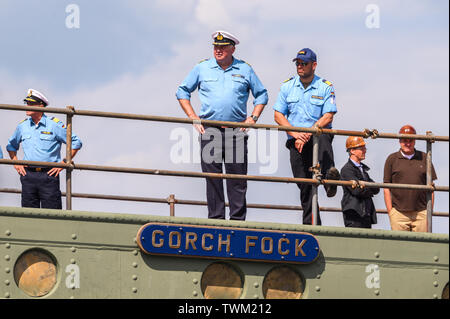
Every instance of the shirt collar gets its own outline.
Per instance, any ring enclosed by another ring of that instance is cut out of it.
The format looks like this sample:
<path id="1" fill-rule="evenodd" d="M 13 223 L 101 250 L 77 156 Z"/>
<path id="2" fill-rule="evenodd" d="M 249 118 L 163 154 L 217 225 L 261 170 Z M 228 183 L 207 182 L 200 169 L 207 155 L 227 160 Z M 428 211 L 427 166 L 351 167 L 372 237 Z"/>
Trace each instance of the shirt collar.
<path id="1" fill-rule="evenodd" d="M 225 70 L 227 70 L 231 68 L 239 69 L 239 64 L 237 59 L 233 57 L 233 61 L 231 65 Z M 222 69 L 218 64 L 215 58 L 212 58 L 211 61 L 211 68 L 217 68 Z"/>
<path id="2" fill-rule="evenodd" d="M 364 170 L 365 171 L 369 171 L 370 169 L 369 167 L 362 162 L 358 163 L 354 161 L 350 158 L 349 159 L 354 165 L 360 169 Z"/>
<path id="3" fill-rule="evenodd" d="M 357 162 L 350 158 L 349 158 L 356 167 L 362 167 L 362 164 Z"/>
<path id="4" fill-rule="evenodd" d="M 39 125 L 46 126 L 47 122 L 47 116 L 44 114 L 43 114 L 40 120 L 36 126 L 38 127 Z M 35 125 L 34 122 L 31 117 L 29 117 L 30 125 L 30 126 Z"/>
<path id="5" fill-rule="evenodd" d="M 315 75 L 311 84 L 309 85 L 314 88 L 318 88 L 319 84 L 318 83 L 320 82 L 318 82 L 320 79 L 321 78 L 317 76 L 317 75 Z"/>
<path id="6" fill-rule="evenodd" d="M 400 149 L 397 154 L 398 156 L 398 158 L 404 159 L 408 159 L 408 158 L 404 156 L 401 150 L 402 149 Z M 418 153 L 416 149 L 414 149 L 414 153 L 412 157 L 411 156 L 411 160 L 413 158 L 417 158 L 415 157 L 419 154 Z"/>
<path id="7" fill-rule="evenodd" d="M 310 88 L 318 88 L 320 77 L 319 77 L 316 75 L 314 75 L 314 77 L 311 83 L 306 90 L 308 90 Z M 301 82 L 300 77 L 298 74 L 297 77 L 295 85 L 296 86 L 304 87 L 303 86 Z"/>

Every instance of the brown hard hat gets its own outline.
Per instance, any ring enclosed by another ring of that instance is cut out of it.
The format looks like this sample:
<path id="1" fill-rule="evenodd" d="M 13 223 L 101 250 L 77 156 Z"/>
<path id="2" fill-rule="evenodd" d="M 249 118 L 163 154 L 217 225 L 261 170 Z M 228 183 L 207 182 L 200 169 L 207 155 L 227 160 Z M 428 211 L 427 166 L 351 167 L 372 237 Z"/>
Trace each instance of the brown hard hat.
<path id="1" fill-rule="evenodd" d="M 365 146 L 366 144 L 363 138 L 358 136 L 349 136 L 346 141 L 346 148 L 347 150 L 350 149 L 362 146 Z"/>
<path id="2" fill-rule="evenodd" d="M 399 134 L 416 134 L 416 131 L 414 127 L 410 125 L 405 125 L 401 127 L 399 131 Z"/>

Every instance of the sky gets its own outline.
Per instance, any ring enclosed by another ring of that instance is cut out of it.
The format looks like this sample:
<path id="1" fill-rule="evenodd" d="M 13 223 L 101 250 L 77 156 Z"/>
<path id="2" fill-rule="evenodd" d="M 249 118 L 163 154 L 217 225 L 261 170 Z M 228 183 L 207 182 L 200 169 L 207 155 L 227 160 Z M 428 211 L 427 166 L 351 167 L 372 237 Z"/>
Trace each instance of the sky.
<path id="1" fill-rule="evenodd" d="M 268 91 L 269 102 L 257 123 L 274 125 L 273 106 L 283 81 L 297 74 L 292 59 L 301 48 L 310 47 L 318 56 L 317 75 L 334 83 L 338 110 L 332 128 L 361 131 L 367 128 L 395 134 L 403 124 L 412 124 L 420 135 L 430 130 L 436 135 L 449 135 L 449 30 L 448 1 L 326 0 L 313 1 L 273 0 L 110 0 L 48 0 L 42 1 L 0 0 L 0 104 L 21 104 L 29 87 L 39 90 L 49 98 L 51 108 L 72 105 L 77 109 L 179 117 L 186 117 L 175 97 L 176 88 L 199 61 L 212 57 L 211 34 L 217 30 L 228 30 L 240 40 L 234 56 L 250 64 Z M 187 171 L 202 171 L 196 159 L 197 137 L 191 125 L 82 117 L 73 120 L 74 131 L 85 143 L 75 159 L 75 163 Z M 74 171 L 73 176 L 73 192 L 165 198 L 174 193 L 177 199 L 206 200 L 204 179 L 83 171 Z M 255 141 L 249 171 L 253 175 L 292 177 L 285 133 L 250 130 L 250 138 Z M 247 203 L 300 205 L 298 188 L 295 184 L 254 182 L 248 182 Z M 169 215 L 169 205 L 73 198 L 74 210 L 140 214 Z M 399 150 L 398 140 L 368 138 L 366 160 L 372 179 L 382 183 L 384 162 L 388 155 Z M 301 224 L 301 212 L 248 209 L 247 220 Z M 433 161 L 438 177 L 436 185 L 449 186 L 448 142 L 433 143 Z M 19 122 L 25 118 L 24 111 L 0 111 L 0 146 L 6 154 L 6 144 Z M 11 166 L 0 165 L 0 188 L 20 188 L 19 176 Z M 176 205 L 175 216 L 207 218 L 207 207 Z M 340 170 L 347 160 L 344 136 L 336 136 L 333 143 L 336 165 Z M 327 198 L 324 189 L 319 187 L 319 205 L 327 207 L 340 207 L 342 188 L 333 199 Z M 322 212 L 322 225 L 343 226 L 342 213 Z M 449 212 L 449 193 L 437 192 L 434 211 Z M 433 232 L 449 234 L 448 217 L 433 217 Z M 20 206 L 20 196 L 0 193 L 0 206 Z M 388 217 L 382 214 L 373 229 L 390 229 Z M 374 199 L 376 208 L 385 209 L 381 191 Z M 198 113 L 200 106 L 197 93 L 193 93 L 192 104 Z M 176 152 L 181 144 L 189 157 L 180 159 Z M 426 151 L 426 143 L 418 140 L 416 149 Z M 250 96 L 247 112 L 252 112 L 253 100 Z M 63 173 L 60 187 L 65 190 Z M 55 115 L 64 121 L 66 116 Z"/>

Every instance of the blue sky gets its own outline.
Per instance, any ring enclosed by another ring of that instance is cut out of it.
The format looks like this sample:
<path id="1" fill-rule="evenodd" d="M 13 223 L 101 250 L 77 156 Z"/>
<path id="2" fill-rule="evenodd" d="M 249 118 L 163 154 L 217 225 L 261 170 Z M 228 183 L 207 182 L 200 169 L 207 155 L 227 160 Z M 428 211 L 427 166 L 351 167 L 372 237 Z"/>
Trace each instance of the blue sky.
<path id="1" fill-rule="evenodd" d="M 421 135 L 430 129 L 437 135 L 449 135 L 448 116 L 449 94 L 448 1 L 363 1 L 359 0 L 306 2 L 289 0 L 233 0 L 75 1 L 48 0 L 42 1 L 0 0 L 0 103 L 20 104 L 29 87 L 45 92 L 54 108 L 73 104 L 80 109 L 184 117 L 175 97 L 176 88 L 197 62 L 212 55 L 210 34 L 217 29 L 226 29 L 241 39 L 234 56 L 251 64 L 269 92 L 269 103 L 258 123 L 274 124 L 272 107 L 282 82 L 296 73 L 291 60 L 297 51 L 304 47 L 311 47 L 319 56 L 317 74 L 331 81 L 335 85 L 338 109 L 333 128 L 359 130 L 376 128 L 381 132 L 396 132 L 405 123 L 413 124 Z M 180 125 L 99 119 L 75 118 L 74 129 L 84 142 L 84 148 L 76 158 L 78 163 L 200 171 L 197 163 L 179 164 L 171 162 L 168 155 L 173 144 L 169 135 Z M 166 197 L 173 192 L 178 198 L 205 200 L 204 180 L 172 178 L 161 179 L 153 176 L 116 175 L 108 173 L 75 172 L 74 191 L 157 197 Z M 248 203 L 258 202 L 299 205 L 298 192 L 296 185 L 249 182 Z M 74 209 L 139 213 L 168 214 L 165 206 L 74 199 Z M 399 147 L 395 140 L 368 140 L 367 164 L 372 168 L 371 177 L 380 182 L 385 158 Z M 438 176 L 437 185 L 449 185 L 448 143 L 435 143 L 433 157 Z M 18 122 L 24 117 L 24 113 L 0 111 L 0 145 L 3 149 Z M 301 219 L 299 214 L 249 210 L 248 220 L 279 221 L 298 224 Z M 278 169 L 273 175 L 291 177 L 284 133 L 278 133 Z M 20 182 L 11 167 L 0 167 L 0 187 L 20 187 Z M 66 6 L 74 3 L 80 8 L 80 29 L 66 28 Z M 347 159 L 344 147 L 345 137 L 336 137 L 334 143 L 336 166 L 341 169 Z M 370 3 L 379 7 L 380 27 L 368 29 L 365 22 L 369 14 L 365 9 Z M 206 209 L 180 206 L 177 210 L 181 216 L 206 216 Z M 435 208 L 439 211 L 448 211 L 448 194 L 438 193 Z M 326 199 L 321 189 L 320 205 L 339 207 L 342 190 L 334 199 Z M 343 225 L 340 214 L 327 213 L 323 218 L 326 225 Z M 13 206 L 21 203 L 17 196 L 0 194 L 0 203 Z M 440 218 L 436 220 L 437 232 L 448 232 L 448 218 Z M 261 163 L 250 164 L 249 173 L 259 175 Z M 381 194 L 374 198 L 377 208 L 385 208 Z M 389 229 L 388 221 L 382 217 L 376 228 Z M 417 142 L 417 148 L 425 151 L 425 142 Z M 194 107 L 199 107 L 198 99 L 193 97 Z M 182 126 L 192 133 L 190 126 Z M 251 98 L 248 110 L 252 110 Z"/>

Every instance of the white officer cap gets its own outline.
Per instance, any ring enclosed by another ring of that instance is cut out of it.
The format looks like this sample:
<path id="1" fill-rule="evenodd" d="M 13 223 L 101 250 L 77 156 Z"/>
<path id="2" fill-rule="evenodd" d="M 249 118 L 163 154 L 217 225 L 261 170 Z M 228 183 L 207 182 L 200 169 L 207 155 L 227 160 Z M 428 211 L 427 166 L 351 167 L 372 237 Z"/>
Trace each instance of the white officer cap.
<path id="1" fill-rule="evenodd" d="M 236 45 L 240 43 L 238 39 L 233 35 L 230 32 L 220 30 L 215 32 L 212 35 L 213 41 L 214 39 L 213 45 L 230 45 L 228 44 Z"/>
<path id="2" fill-rule="evenodd" d="M 27 96 L 24 100 L 24 102 L 38 103 L 42 103 L 45 106 L 49 105 L 49 102 L 47 98 L 43 94 L 38 91 L 34 89 L 29 89 L 27 95 Z"/>

